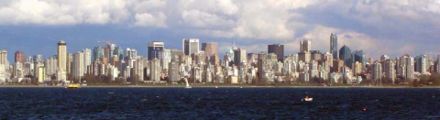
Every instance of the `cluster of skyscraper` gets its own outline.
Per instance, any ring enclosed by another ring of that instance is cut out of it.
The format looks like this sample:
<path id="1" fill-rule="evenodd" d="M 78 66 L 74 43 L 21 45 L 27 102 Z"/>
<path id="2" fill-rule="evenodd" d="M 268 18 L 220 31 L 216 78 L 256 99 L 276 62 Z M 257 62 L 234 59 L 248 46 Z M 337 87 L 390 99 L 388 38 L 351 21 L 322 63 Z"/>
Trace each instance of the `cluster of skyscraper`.
<path id="1" fill-rule="evenodd" d="M 157 41 L 151 41 L 148 45 L 146 58 L 138 55 L 137 50 L 130 48 L 124 49 L 112 43 L 106 43 L 97 46 L 92 49 L 86 49 L 73 53 L 67 53 L 67 42 L 61 41 L 57 44 L 57 55 L 45 59 L 40 55 L 27 58 L 22 51 L 15 52 L 15 63 L 9 64 L 7 57 L 8 51 L 0 50 L 0 83 L 9 83 L 57 84 L 70 83 L 110 83 L 133 84 L 166 83 L 175 84 L 187 78 L 191 83 L 218 84 L 249 84 L 298 83 L 317 83 L 329 85 L 336 84 L 359 84 L 363 82 L 377 84 L 387 83 L 392 84 L 404 84 L 419 79 L 420 76 L 440 73 L 440 59 L 432 60 L 429 56 L 424 55 L 414 58 L 409 55 L 393 58 L 384 55 L 378 60 L 373 60 L 365 56 L 364 52 L 360 50 L 352 52 L 348 46 L 339 47 L 337 34 L 330 34 L 330 48 L 328 52 L 322 52 L 318 50 L 312 50 L 312 42 L 308 40 L 300 41 L 300 49 L 298 53 L 285 56 L 284 45 L 280 44 L 267 45 L 267 52 L 248 53 L 245 49 L 233 46 L 228 49 L 221 60 L 218 53 L 218 43 L 208 42 L 200 44 L 200 40 L 196 38 L 186 38 L 182 40 L 182 50 L 165 48 L 165 42 Z"/>

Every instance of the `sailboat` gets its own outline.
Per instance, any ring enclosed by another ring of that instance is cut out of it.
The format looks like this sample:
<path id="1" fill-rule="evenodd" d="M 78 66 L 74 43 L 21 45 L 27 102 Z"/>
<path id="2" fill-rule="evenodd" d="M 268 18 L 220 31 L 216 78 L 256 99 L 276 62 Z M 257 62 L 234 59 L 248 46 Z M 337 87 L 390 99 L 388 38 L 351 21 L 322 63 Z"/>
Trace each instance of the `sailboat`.
<path id="1" fill-rule="evenodd" d="M 187 78 L 184 78 L 186 84 L 185 88 L 189 89 L 192 88 L 189 83 Z"/>

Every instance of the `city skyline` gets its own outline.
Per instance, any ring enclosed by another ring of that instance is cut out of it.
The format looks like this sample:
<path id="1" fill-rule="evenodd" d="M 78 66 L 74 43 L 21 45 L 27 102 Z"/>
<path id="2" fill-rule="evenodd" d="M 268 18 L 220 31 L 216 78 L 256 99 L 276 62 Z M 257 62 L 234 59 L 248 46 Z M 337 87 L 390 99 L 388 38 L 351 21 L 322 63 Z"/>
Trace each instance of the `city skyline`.
<path id="1" fill-rule="evenodd" d="M 439 17 L 440 1 L 419 1 L 415 0 L 395 1 L 356 0 L 348 2 L 338 1 L 275 1 L 265 0 L 249 2 L 245 1 L 230 1 L 226 0 L 214 1 L 173 1 L 159 0 L 137 1 L 49 1 L 45 0 L 17 1 L 0 1 L 0 27 L 2 39 L 0 43 L 0 48 L 5 48 L 11 52 L 20 50 L 29 55 L 42 54 L 46 57 L 56 54 L 53 50 L 57 48 L 51 44 L 63 39 L 70 44 L 69 52 L 78 51 L 84 48 L 91 48 L 99 42 L 109 40 L 124 47 L 136 48 L 142 56 L 147 55 L 145 46 L 149 41 L 158 40 L 168 43 L 165 47 L 180 49 L 181 39 L 195 37 L 207 42 L 218 42 L 220 55 L 228 49 L 224 46 L 229 46 L 233 43 L 249 52 L 261 52 L 259 44 L 285 44 L 285 54 L 297 53 L 299 49 L 298 43 L 305 38 L 310 39 L 314 44 L 312 48 L 323 51 L 328 51 L 330 33 L 338 33 L 339 47 L 346 44 L 352 48 L 364 50 L 368 56 L 375 57 L 385 54 L 396 57 L 407 53 L 412 55 L 429 54 L 433 55 L 439 53 L 438 43 L 440 26 L 436 21 Z M 80 6 L 86 3 L 90 6 Z M 201 7 L 197 4 L 206 4 Z M 9 61 L 13 60 L 9 55 Z M 59 6 L 64 6 L 62 10 Z"/>

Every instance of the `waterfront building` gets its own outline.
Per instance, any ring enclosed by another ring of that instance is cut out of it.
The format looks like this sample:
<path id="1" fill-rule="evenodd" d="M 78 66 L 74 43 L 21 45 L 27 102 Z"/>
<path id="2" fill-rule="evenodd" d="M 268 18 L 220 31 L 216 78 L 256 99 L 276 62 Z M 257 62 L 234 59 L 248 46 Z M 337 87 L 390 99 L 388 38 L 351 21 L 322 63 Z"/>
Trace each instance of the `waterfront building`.
<path id="1" fill-rule="evenodd" d="M 36 82 L 40 84 L 44 82 L 45 79 L 46 81 L 46 74 L 45 67 L 43 63 L 38 62 L 38 63 L 35 64 L 35 74 Z"/>
<path id="2" fill-rule="evenodd" d="M 246 65 L 247 61 L 247 55 L 246 50 L 241 48 L 238 48 L 234 50 L 234 64 L 237 66 L 241 66 Z"/>
<path id="3" fill-rule="evenodd" d="M 428 59 L 426 55 L 423 55 L 416 57 L 417 61 L 416 59 L 415 69 L 416 67 L 416 72 L 418 72 L 422 74 L 428 74 Z"/>
<path id="4" fill-rule="evenodd" d="M 85 72 L 84 61 L 85 60 L 84 57 L 84 53 L 82 52 L 78 52 L 73 55 L 72 70 L 72 75 L 74 79 L 75 80 L 79 82 L 81 81 L 82 77 L 83 77 Z"/>
<path id="5" fill-rule="evenodd" d="M 22 63 L 22 65 L 25 61 L 26 57 L 23 51 L 16 51 L 14 55 L 16 56 L 14 56 L 15 60 L 15 63 Z"/>
<path id="6" fill-rule="evenodd" d="M 57 79 L 62 82 L 66 82 L 67 80 L 67 70 L 68 60 L 67 45 L 65 41 L 62 40 L 58 42 L 57 59 L 58 64 L 56 65 L 58 66 L 57 73 Z"/>
<path id="7" fill-rule="evenodd" d="M 153 82 L 160 82 L 161 71 L 162 71 L 160 64 L 160 60 L 156 59 L 154 59 L 150 61 L 150 80 Z"/>
<path id="8" fill-rule="evenodd" d="M 276 54 L 277 56 L 278 61 L 283 61 L 284 59 L 284 45 L 278 44 L 272 44 L 267 46 L 268 48 L 268 52 L 269 54 L 272 53 Z"/>
<path id="9" fill-rule="evenodd" d="M 307 39 L 300 42 L 300 52 L 310 52 L 311 50 L 311 44 L 312 44 L 310 40 Z"/>
<path id="10" fill-rule="evenodd" d="M 153 41 L 149 43 L 148 48 L 148 60 L 157 59 L 162 60 L 163 53 L 165 48 L 164 43 L 164 42 L 157 41 Z"/>
<path id="11" fill-rule="evenodd" d="M 215 65 L 219 64 L 220 59 L 219 61 L 218 48 L 218 44 L 214 42 L 205 42 L 207 43 L 202 43 L 202 50 L 203 50 L 205 54 L 209 59 L 208 59 L 211 64 L 215 64 Z"/>
<path id="12" fill-rule="evenodd" d="M 0 64 L 7 65 L 9 65 L 8 58 L 8 51 L 6 49 L 2 49 L 1 51 L 0 49 Z"/>
<path id="13" fill-rule="evenodd" d="M 347 66 L 351 68 L 352 68 L 353 60 L 351 50 L 349 47 L 344 45 L 340 50 L 339 53 L 339 59 L 344 61 L 345 66 Z"/>
<path id="14" fill-rule="evenodd" d="M 395 62 L 394 60 L 388 59 L 385 61 L 384 70 L 385 78 L 387 81 L 388 82 L 393 83 L 391 84 L 395 84 L 396 78 L 396 71 L 395 66 L 396 68 Z"/>
<path id="15" fill-rule="evenodd" d="M 9 69 L 9 64 L 7 56 L 8 56 L 8 51 L 4 49 L 2 50 L 0 50 L 0 83 L 3 83 L 8 81 L 10 76 Z"/>
<path id="16" fill-rule="evenodd" d="M 382 71 L 382 64 L 380 62 L 376 61 L 376 63 L 375 61 L 372 67 L 372 78 L 375 82 L 380 84 L 382 81 L 383 76 Z"/>
<path id="17" fill-rule="evenodd" d="M 335 33 L 331 33 L 330 38 L 330 52 L 333 56 L 334 59 L 339 59 L 339 58 L 338 49 L 339 51 L 338 44 L 338 38 L 336 34 Z"/>
<path id="18" fill-rule="evenodd" d="M 366 62 L 366 57 L 363 50 L 358 50 L 353 52 L 353 57 L 354 61 L 352 62 L 359 62 L 363 64 Z"/>
<path id="19" fill-rule="evenodd" d="M 181 78 L 179 72 L 180 67 L 177 61 L 173 60 L 169 63 L 168 68 L 169 66 L 168 71 L 168 82 L 173 83 L 178 83 L 176 82 L 180 81 Z"/>
<path id="20" fill-rule="evenodd" d="M 199 39 L 197 38 L 184 38 L 183 41 L 183 46 L 182 46 L 184 54 L 189 56 L 193 54 L 199 53 L 200 47 L 199 43 Z"/>

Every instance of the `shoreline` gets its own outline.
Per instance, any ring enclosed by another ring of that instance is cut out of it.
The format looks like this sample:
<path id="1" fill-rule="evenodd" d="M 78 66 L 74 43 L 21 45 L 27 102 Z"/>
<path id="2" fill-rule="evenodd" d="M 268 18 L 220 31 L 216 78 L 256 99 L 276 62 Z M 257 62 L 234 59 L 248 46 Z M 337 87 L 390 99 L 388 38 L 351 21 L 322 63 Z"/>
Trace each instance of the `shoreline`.
<path id="1" fill-rule="evenodd" d="M 421 88 L 431 89 L 440 88 L 440 86 L 424 86 L 420 87 L 404 86 L 272 86 L 268 85 L 266 86 L 246 85 L 241 86 L 239 85 L 217 85 L 219 86 L 213 85 L 194 85 L 193 88 L 314 88 L 318 89 L 327 88 L 351 89 L 361 88 L 376 89 L 393 89 L 393 88 L 397 89 L 401 89 L 408 88 L 408 89 Z M 81 86 L 81 88 L 183 88 L 186 86 L 180 85 L 90 85 L 86 86 Z M 50 86 L 30 85 L 0 85 L 0 88 L 66 88 L 63 86 Z"/>

